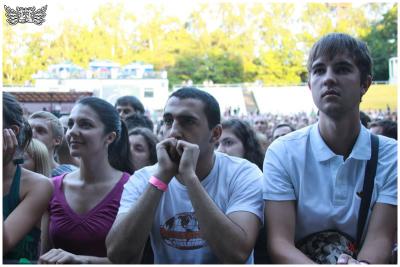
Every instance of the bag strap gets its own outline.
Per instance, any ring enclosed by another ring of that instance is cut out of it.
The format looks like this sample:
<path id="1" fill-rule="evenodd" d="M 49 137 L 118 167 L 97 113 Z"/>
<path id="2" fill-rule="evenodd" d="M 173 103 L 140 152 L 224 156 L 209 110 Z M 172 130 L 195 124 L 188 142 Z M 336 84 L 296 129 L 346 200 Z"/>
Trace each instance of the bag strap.
<path id="1" fill-rule="evenodd" d="M 377 163 L 378 159 L 379 145 L 379 138 L 375 135 L 371 133 L 371 158 L 367 161 L 367 165 L 365 170 L 365 174 L 361 202 L 359 210 L 359 217 L 357 227 L 357 237 L 356 242 L 357 248 L 360 248 L 363 231 L 366 221 L 370 205 L 374 183 L 374 178 L 376 174 Z"/>

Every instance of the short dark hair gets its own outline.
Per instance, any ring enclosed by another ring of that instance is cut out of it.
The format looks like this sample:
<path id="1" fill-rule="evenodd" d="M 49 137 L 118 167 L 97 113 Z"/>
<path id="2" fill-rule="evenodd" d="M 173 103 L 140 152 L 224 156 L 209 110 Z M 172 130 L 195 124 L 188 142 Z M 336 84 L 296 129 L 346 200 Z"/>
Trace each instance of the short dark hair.
<path id="1" fill-rule="evenodd" d="M 217 125 L 221 123 L 221 117 L 220 108 L 218 103 L 216 99 L 210 94 L 197 88 L 193 87 L 183 87 L 171 94 L 169 98 L 174 97 L 181 99 L 185 99 L 190 98 L 197 99 L 204 103 L 204 112 L 207 118 L 208 124 L 210 130 L 214 128 Z"/>
<path id="2" fill-rule="evenodd" d="M 133 135 L 142 135 L 145 140 L 149 148 L 150 156 L 150 158 L 149 159 L 152 165 L 156 163 L 157 161 L 156 146 L 158 142 L 158 140 L 155 134 L 147 128 L 139 127 L 137 127 L 129 131 L 128 135 L 130 136 Z"/>
<path id="3" fill-rule="evenodd" d="M 293 133 L 294 130 L 295 132 L 295 128 L 291 125 L 287 123 L 281 123 L 276 126 L 275 127 L 272 132 L 272 136 L 276 130 L 276 129 L 284 127 L 289 127 Z"/>
<path id="4" fill-rule="evenodd" d="M 348 53 L 349 56 L 351 56 L 360 72 L 360 80 L 362 84 L 366 82 L 368 75 L 372 75 L 372 59 L 368 47 L 366 43 L 347 34 L 341 33 L 331 33 L 324 36 L 314 44 L 309 54 L 307 65 L 308 72 L 310 73 L 313 62 L 319 57 L 326 56 L 331 59 L 335 56 L 340 53 Z"/>
<path id="5" fill-rule="evenodd" d="M 143 114 L 145 110 L 144 111 L 144 107 L 140 100 L 134 96 L 123 96 L 119 98 L 118 98 L 115 104 L 115 107 L 120 106 L 128 105 L 132 107 L 135 111 L 141 114 Z"/>
<path id="6" fill-rule="evenodd" d="M 381 127 L 382 129 L 382 135 L 387 137 L 392 138 L 397 140 L 397 123 L 393 121 L 385 119 L 383 120 L 374 121 L 369 124 L 369 128 L 374 127 Z"/>
<path id="7" fill-rule="evenodd" d="M 128 132 L 125 124 L 120 118 L 118 113 L 114 107 L 108 102 L 100 98 L 90 96 L 92 97 L 85 97 L 79 100 L 76 104 L 86 105 L 93 109 L 97 114 L 100 120 L 104 125 L 104 133 L 107 134 L 114 131 L 117 137 L 108 147 L 108 159 L 112 167 L 118 170 L 132 174 L 133 172 L 133 165 L 129 148 L 128 144 L 129 142 L 128 136 Z"/>
<path id="8" fill-rule="evenodd" d="M 129 132 L 131 130 L 134 128 L 138 127 L 142 127 L 150 129 L 152 132 L 154 128 L 153 122 L 146 116 L 147 115 L 135 113 L 130 115 L 125 118 L 125 122 Z"/>
<path id="9" fill-rule="evenodd" d="M 243 158 L 244 158 L 255 164 L 262 170 L 264 157 L 260 144 L 253 129 L 250 124 L 244 121 L 237 119 L 230 119 L 222 122 L 222 129 L 228 129 L 232 130 L 233 134 L 240 140 L 244 148 L 245 152 Z"/>

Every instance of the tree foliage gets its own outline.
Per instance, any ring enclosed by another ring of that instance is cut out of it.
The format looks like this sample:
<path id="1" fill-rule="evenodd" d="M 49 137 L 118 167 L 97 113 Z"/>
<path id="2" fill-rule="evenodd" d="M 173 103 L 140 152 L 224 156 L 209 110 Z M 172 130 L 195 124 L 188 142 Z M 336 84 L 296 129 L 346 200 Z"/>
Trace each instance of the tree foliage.
<path id="1" fill-rule="evenodd" d="M 372 56 L 374 64 L 373 68 L 373 72 L 374 80 L 380 80 L 378 81 L 388 80 L 389 77 L 388 62 L 391 57 L 397 57 L 397 21 L 398 7 L 396 3 L 388 12 L 383 15 L 383 19 L 373 24 L 371 31 L 364 39 L 367 43 L 371 51 Z"/>
<path id="2" fill-rule="evenodd" d="M 99 7 L 92 16 L 92 22 L 88 24 L 81 24 L 74 19 L 65 20 L 60 26 L 44 25 L 41 31 L 32 32 L 24 29 L 23 24 L 13 27 L 7 24 L 3 16 L 3 84 L 14 85 L 23 84 L 32 80 L 32 74 L 47 69 L 50 65 L 67 60 L 86 68 L 92 59 L 108 59 L 123 65 L 136 61 L 140 61 L 153 64 L 156 70 L 168 70 L 170 85 L 178 84 L 190 80 L 196 83 L 211 81 L 215 83 L 233 83 L 261 81 L 266 85 L 298 84 L 305 81 L 305 62 L 311 45 L 321 36 L 330 32 L 344 32 L 366 39 L 374 56 L 375 66 L 374 70 L 376 80 L 387 80 L 387 59 L 397 54 L 397 4 L 371 4 L 357 5 L 338 3 L 267 3 L 201 2 L 186 16 L 179 17 L 168 15 L 163 6 L 151 4 L 146 6 L 146 17 L 135 10 L 129 9 L 121 2 L 114 3 L 110 2 Z"/>

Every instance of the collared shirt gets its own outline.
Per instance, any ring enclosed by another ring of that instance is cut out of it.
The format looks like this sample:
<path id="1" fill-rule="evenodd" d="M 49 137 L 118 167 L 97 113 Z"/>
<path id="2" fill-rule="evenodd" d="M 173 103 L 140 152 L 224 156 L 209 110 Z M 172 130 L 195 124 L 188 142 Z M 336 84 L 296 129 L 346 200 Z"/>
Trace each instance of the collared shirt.
<path id="1" fill-rule="evenodd" d="M 360 195 L 362 190 L 366 164 L 371 156 L 371 149 L 370 132 L 362 126 L 355 144 L 348 158 L 344 160 L 343 156 L 337 155 L 325 144 L 318 130 L 318 123 L 281 137 L 272 143 L 268 149 L 264 162 L 263 196 L 265 200 L 283 201 L 296 200 L 296 241 L 312 233 L 324 230 L 335 229 L 346 233 L 355 239 L 356 235 L 359 208 L 361 201 Z M 371 203 L 371 209 L 376 202 L 397 205 L 397 141 L 383 136 L 379 136 L 379 152 L 377 169 Z"/>

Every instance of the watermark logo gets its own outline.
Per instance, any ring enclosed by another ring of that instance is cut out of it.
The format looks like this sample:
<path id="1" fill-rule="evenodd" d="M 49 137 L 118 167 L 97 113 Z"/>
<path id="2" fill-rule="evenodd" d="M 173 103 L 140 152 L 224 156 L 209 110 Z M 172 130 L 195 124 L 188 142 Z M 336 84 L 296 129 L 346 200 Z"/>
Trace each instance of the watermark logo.
<path id="1" fill-rule="evenodd" d="M 6 17 L 7 17 L 6 21 L 11 25 L 15 25 L 18 23 L 33 23 L 37 25 L 42 25 L 45 20 L 47 5 L 44 6 L 38 9 L 34 7 L 16 7 L 16 11 L 8 6 L 4 5 L 4 8 L 6 12 Z"/>

